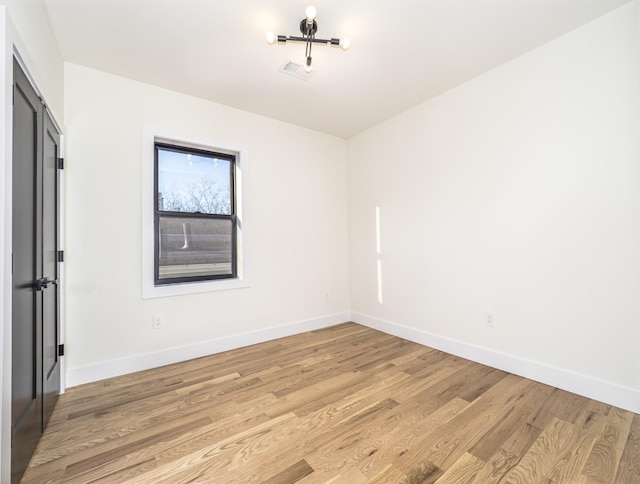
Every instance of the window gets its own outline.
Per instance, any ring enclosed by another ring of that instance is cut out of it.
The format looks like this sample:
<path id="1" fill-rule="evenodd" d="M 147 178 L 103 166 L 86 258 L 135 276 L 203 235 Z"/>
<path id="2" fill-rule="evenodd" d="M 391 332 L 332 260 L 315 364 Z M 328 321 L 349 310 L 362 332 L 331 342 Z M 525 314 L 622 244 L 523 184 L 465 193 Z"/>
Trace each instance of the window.
<path id="1" fill-rule="evenodd" d="M 237 278 L 238 269 L 237 252 L 237 223 L 235 183 L 236 155 L 166 143 L 154 142 L 154 285 L 160 285 Z"/>

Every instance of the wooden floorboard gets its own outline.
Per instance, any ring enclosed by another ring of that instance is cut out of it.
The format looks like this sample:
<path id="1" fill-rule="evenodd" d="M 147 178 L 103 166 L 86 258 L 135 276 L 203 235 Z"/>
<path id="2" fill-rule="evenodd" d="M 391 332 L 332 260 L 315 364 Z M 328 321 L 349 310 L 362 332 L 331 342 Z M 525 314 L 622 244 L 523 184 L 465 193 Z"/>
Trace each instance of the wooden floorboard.
<path id="1" fill-rule="evenodd" d="M 226 483 L 363 483 L 586 483 L 640 484 L 640 416 L 611 406 L 497 370 L 352 323 L 348 323 L 206 357 L 72 388 L 61 396 L 22 483 L 172 483 L 205 482 Z"/>

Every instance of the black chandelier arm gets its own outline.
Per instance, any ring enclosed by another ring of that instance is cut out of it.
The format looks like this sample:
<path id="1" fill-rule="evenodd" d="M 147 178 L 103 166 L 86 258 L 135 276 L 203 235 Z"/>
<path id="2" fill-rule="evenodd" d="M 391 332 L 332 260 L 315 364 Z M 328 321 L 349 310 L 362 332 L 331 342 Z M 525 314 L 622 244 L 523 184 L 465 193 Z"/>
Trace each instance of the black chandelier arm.
<path id="1" fill-rule="evenodd" d="M 305 50 L 305 57 L 308 59 L 312 58 L 311 57 L 311 52 L 313 40 L 313 37 L 308 37 L 307 40 Z"/>
<path id="2" fill-rule="evenodd" d="M 341 40 L 336 38 L 326 39 L 319 39 L 315 38 L 309 39 L 305 37 L 291 36 L 278 35 L 276 40 L 280 43 L 293 42 L 307 43 L 308 42 L 317 43 L 334 46 L 339 46 Z"/>

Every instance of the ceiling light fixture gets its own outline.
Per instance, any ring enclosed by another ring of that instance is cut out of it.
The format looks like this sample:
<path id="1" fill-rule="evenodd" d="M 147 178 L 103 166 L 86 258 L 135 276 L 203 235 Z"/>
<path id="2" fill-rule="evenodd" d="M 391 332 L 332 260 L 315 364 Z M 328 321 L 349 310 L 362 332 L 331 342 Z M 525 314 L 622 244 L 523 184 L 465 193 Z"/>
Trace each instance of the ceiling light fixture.
<path id="1" fill-rule="evenodd" d="M 350 40 L 346 38 L 340 39 L 336 38 L 326 39 L 318 39 L 315 37 L 318 27 L 315 19 L 317 14 L 316 8 L 312 6 L 308 6 L 305 11 L 305 18 L 300 21 L 299 27 L 303 37 L 295 36 L 276 35 L 272 32 L 266 33 L 266 40 L 268 44 L 272 45 L 277 42 L 283 44 L 287 42 L 301 42 L 306 44 L 305 53 L 306 62 L 304 68 L 305 72 L 309 73 L 313 70 L 312 63 L 311 50 L 314 43 L 322 44 L 341 48 L 343 50 L 348 50 L 350 46 Z"/>

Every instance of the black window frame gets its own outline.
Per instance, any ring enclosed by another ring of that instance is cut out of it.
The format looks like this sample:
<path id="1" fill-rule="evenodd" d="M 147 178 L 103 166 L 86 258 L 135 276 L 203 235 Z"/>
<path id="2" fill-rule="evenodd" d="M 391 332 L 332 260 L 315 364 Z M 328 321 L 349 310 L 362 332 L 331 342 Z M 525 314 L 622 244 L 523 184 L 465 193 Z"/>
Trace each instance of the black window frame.
<path id="1" fill-rule="evenodd" d="M 154 234 L 154 286 L 160 286 L 220 280 L 238 279 L 237 220 L 236 179 L 236 166 L 237 160 L 235 154 L 216 151 L 212 149 L 196 148 L 186 145 L 155 141 L 154 146 Z M 188 276 L 165 278 L 160 279 L 159 275 L 160 237 L 160 217 L 173 217 L 180 218 L 229 220 L 231 224 L 231 274 Z M 229 177 L 230 183 L 230 215 L 194 212 L 159 210 L 159 181 L 158 158 L 159 150 L 202 156 L 209 158 L 229 161 L 230 169 Z"/>

